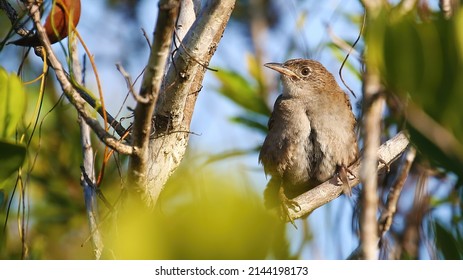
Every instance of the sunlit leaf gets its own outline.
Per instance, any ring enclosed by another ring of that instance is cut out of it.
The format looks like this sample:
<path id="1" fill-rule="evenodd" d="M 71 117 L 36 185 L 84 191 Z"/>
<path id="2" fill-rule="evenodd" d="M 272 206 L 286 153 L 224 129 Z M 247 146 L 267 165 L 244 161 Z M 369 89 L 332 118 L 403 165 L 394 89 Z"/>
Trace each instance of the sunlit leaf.
<path id="1" fill-rule="evenodd" d="M 222 69 L 214 74 L 219 81 L 221 85 L 219 92 L 224 96 L 228 98 L 238 105 L 246 109 L 256 113 L 267 115 L 271 112 L 270 111 L 263 99 L 259 96 L 255 87 L 250 84 L 247 80 L 240 75 L 238 73 Z"/>
<path id="2" fill-rule="evenodd" d="M 19 78 L 14 74 L 9 75 L 4 69 L 0 67 L 0 138 L 6 138 L 14 135 L 18 124 L 21 120 L 25 110 L 26 101 L 26 97 L 23 85 Z"/>
<path id="3" fill-rule="evenodd" d="M 264 77 L 262 70 L 262 65 L 260 65 L 258 61 L 254 55 L 248 54 L 246 57 L 248 68 L 249 73 L 252 78 L 254 79 L 258 86 L 258 90 L 257 94 L 260 96 L 263 96 L 265 84 Z"/>

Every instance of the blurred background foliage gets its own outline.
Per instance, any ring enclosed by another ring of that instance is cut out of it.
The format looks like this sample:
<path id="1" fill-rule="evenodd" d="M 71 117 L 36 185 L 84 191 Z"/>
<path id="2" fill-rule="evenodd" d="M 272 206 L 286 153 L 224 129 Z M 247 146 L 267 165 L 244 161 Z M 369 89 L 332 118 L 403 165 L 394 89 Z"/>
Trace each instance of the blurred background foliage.
<path id="1" fill-rule="evenodd" d="M 287 244 L 284 224 L 277 217 L 265 209 L 258 194 L 253 190 L 249 188 L 250 182 L 244 177 L 240 175 L 240 170 L 230 170 L 226 172 L 219 172 L 213 168 L 197 166 L 187 158 L 185 165 L 172 177 L 160 199 L 160 206 L 155 214 L 146 212 L 143 208 L 122 217 L 116 233 L 111 236 L 110 248 L 114 248 L 113 252 L 116 258 L 129 259 L 260 259 L 272 258 L 285 259 L 290 257 Z"/>
<path id="2" fill-rule="evenodd" d="M 126 157 L 115 157 L 107 167 L 100 189 L 112 206 L 99 201 L 101 226 L 105 242 L 104 259 L 257 259 L 346 258 L 357 245 L 356 200 L 341 198 L 317 210 L 306 220 L 297 221 L 298 229 L 282 224 L 273 212 L 263 208 L 262 193 L 266 182 L 261 167 L 257 166 L 257 153 L 267 130 L 267 120 L 279 89 L 277 75 L 263 70 L 262 64 L 269 61 L 279 62 L 296 56 L 321 60 L 342 84 L 337 71 L 358 34 L 362 23 L 363 10 L 359 1 L 325 1 L 305 1 L 239 0 L 213 62 L 220 71 L 209 73 L 195 115 L 201 115 L 192 121 L 205 133 L 200 138 L 192 136 L 190 149 L 183 163 L 167 184 L 155 213 L 148 212 L 135 208 L 129 217 L 119 211 L 124 204 L 121 195 L 125 179 Z M 380 69 L 387 99 L 383 128 L 384 139 L 407 127 L 418 154 L 400 198 L 395 219 L 382 244 L 382 257 L 397 259 L 461 259 L 463 255 L 462 185 L 463 101 L 463 10 L 456 5 L 452 16 L 444 16 L 436 1 L 421 1 L 404 13 L 401 7 L 402 1 L 390 1 L 374 21 L 368 22 L 365 31 L 342 71 L 347 84 L 356 92 L 358 99 L 353 101 L 356 115 L 361 118 L 361 92 L 364 59 L 371 61 Z M 81 149 L 75 110 L 61 99 L 52 75 L 48 75 L 43 101 L 40 97 L 38 83 L 21 86 L 15 74 L 25 53 L 22 49 L 7 45 L 0 53 L 0 65 L 8 70 L 0 70 L 0 106 L 6 102 L 24 102 L 28 105 L 7 105 L 17 123 L 14 130 L 1 128 L 14 124 L 0 108 L 0 161 L 0 219 L 3 223 L 0 243 L 0 257 L 6 259 L 26 258 L 37 259 L 93 259 L 80 182 Z M 147 46 L 139 30 L 142 25 L 149 35 L 153 27 L 155 10 L 147 12 L 148 1 L 121 0 L 98 1 L 82 0 L 84 17 L 78 29 L 88 38 L 97 37 L 93 50 L 106 84 L 120 82 L 121 87 L 107 90 L 126 93 L 124 82 L 112 66 L 119 61 L 136 77 L 147 59 Z M 41 73 L 41 62 L 31 54 L 24 61 L 21 81 L 31 80 Z M 390 184 L 401 167 L 398 161 L 391 166 L 391 172 L 379 178 L 382 203 L 386 200 Z M 0 11 L 0 38 L 5 38 L 11 26 L 4 13 Z M 123 107 L 125 115 L 130 115 L 126 104 L 111 95 L 113 113 Z M 98 171 L 104 147 L 98 143 L 95 161 Z M 41 112 L 34 130 L 34 107 L 41 103 Z M 21 171 L 6 175 L 4 163 L 16 170 L 22 161 Z M 226 112 L 227 126 L 212 124 L 219 123 L 222 111 Z M 223 138 L 210 139 L 214 127 Z M 100 25 L 103 13 L 107 22 L 105 32 Z M 226 145 L 224 138 L 229 138 L 236 145 Z M 16 158 L 11 162 L 4 159 L 10 155 Z M 210 111 L 205 118 L 201 110 Z"/>

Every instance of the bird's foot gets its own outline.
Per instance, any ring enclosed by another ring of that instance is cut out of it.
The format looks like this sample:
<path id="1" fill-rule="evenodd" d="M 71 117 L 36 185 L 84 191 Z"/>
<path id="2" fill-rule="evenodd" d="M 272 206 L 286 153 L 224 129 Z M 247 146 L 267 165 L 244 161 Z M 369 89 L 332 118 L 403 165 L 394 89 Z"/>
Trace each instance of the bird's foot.
<path id="1" fill-rule="evenodd" d="M 297 229 L 297 227 L 293 219 L 290 214 L 289 209 L 290 208 L 297 212 L 301 211 L 301 208 L 299 204 L 295 201 L 291 199 L 288 199 L 284 192 L 284 188 L 280 186 L 279 193 L 279 198 L 281 203 L 280 208 L 281 218 L 284 220 L 289 220 L 293 226 Z"/>
<path id="2" fill-rule="evenodd" d="M 352 180 L 356 178 L 356 177 L 351 170 L 349 170 L 346 166 L 342 165 L 341 165 L 337 167 L 337 177 L 339 181 L 340 185 L 342 185 L 343 193 L 348 196 L 351 196 L 352 192 L 349 184 L 349 180 Z"/>
<path id="3" fill-rule="evenodd" d="M 386 167 L 386 173 L 389 173 L 390 171 L 390 164 L 389 164 L 383 159 L 379 157 L 378 160 L 378 162 L 385 165 Z"/>

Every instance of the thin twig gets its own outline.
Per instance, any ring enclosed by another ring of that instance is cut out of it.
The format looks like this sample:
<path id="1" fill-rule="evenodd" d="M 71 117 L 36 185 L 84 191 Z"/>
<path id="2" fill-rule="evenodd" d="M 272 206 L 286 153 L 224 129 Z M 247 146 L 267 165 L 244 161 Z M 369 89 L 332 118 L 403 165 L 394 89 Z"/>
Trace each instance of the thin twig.
<path id="1" fill-rule="evenodd" d="M 207 67 L 209 66 L 202 62 L 201 62 L 191 54 L 187 48 L 182 42 L 180 38 L 177 34 L 178 33 L 174 32 L 175 35 L 178 41 L 179 41 L 180 47 L 182 47 L 186 55 L 187 55 L 194 61 L 201 66 L 206 69 L 214 72 L 218 72 L 218 70 L 213 68 Z M 178 51 L 176 50 L 172 51 L 174 52 Z"/>
<path id="2" fill-rule="evenodd" d="M 402 165 L 401 170 L 391 187 L 387 200 L 385 209 L 378 220 L 379 230 L 379 236 L 383 237 L 388 230 L 389 230 L 392 223 L 393 217 L 397 209 L 397 205 L 399 197 L 409 173 L 410 168 L 414 160 L 416 153 L 415 147 L 410 147 L 405 157 Z M 361 242 L 358 247 L 348 256 L 347 260 L 355 260 L 364 259 L 364 254 L 363 245 Z M 377 248 L 378 250 L 381 246 L 382 239 L 378 238 L 376 242 L 377 244 Z"/>
<path id="3" fill-rule="evenodd" d="M 137 102 L 141 103 L 145 103 L 145 104 L 149 102 L 149 98 L 145 96 L 146 97 L 141 97 L 140 95 L 136 94 L 134 89 L 133 86 L 130 75 L 127 73 L 121 64 L 117 63 L 116 66 L 117 70 L 122 74 L 125 80 L 129 91 Z"/>
<path id="4" fill-rule="evenodd" d="M 356 98 L 356 96 L 354 92 L 347 84 L 344 79 L 342 75 L 342 69 L 343 69 L 345 64 L 351 53 L 354 48 L 359 41 L 362 35 L 364 28 L 366 20 L 366 13 L 365 11 L 363 18 L 363 20 L 360 31 L 358 35 L 358 36 L 349 50 L 343 61 L 339 70 L 339 75 L 342 82 L 355 98 Z"/>
<path id="5" fill-rule="evenodd" d="M 39 6 L 32 1 L 30 1 L 28 6 L 29 12 L 35 24 L 41 42 L 49 60 L 51 66 L 55 71 L 56 77 L 60 84 L 63 91 L 68 99 L 73 105 L 99 138 L 109 147 L 123 154 L 131 154 L 135 151 L 133 147 L 122 143 L 111 135 L 103 128 L 101 126 L 97 120 L 90 116 L 85 107 L 86 102 L 82 98 L 77 92 L 69 80 L 61 64 L 58 60 L 51 47 L 50 42 L 46 34 L 46 32 L 40 20 Z"/>
<path id="6" fill-rule="evenodd" d="M 390 228 L 392 224 L 393 217 L 397 209 L 397 205 L 399 197 L 409 173 L 411 167 L 416 155 L 416 150 L 414 147 L 410 147 L 404 159 L 404 161 L 401 167 L 401 170 L 391 187 L 388 196 L 385 208 L 380 217 L 378 221 L 379 229 L 379 236 L 383 236 Z"/>
<path id="7" fill-rule="evenodd" d="M 94 181 L 95 183 L 94 159 L 94 154 L 91 141 L 91 130 L 87 123 L 83 120 L 80 114 L 78 118 L 81 132 L 81 138 L 83 165 L 81 168 L 81 184 L 83 188 L 85 206 L 86 208 L 87 217 L 92 238 L 92 242 L 95 258 L 100 260 L 104 247 L 104 245 L 100 231 L 98 229 L 98 206 L 95 194 Z M 77 81 L 83 81 L 83 76 L 82 71 L 78 57 L 77 42 L 74 36 L 70 36 L 71 58 L 72 73 Z"/>
<path id="8" fill-rule="evenodd" d="M 144 28 L 141 28 L 143 35 L 147 43 L 147 44 L 151 50 L 152 45 L 151 47 L 151 43 L 147 33 L 146 32 Z"/>
<path id="9" fill-rule="evenodd" d="M 431 203 L 429 202 L 430 195 L 427 191 L 427 184 L 430 176 L 426 170 L 422 170 L 415 187 L 415 191 L 412 208 L 408 214 L 407 214 L 405 223 L 406 227 L 403 231 L 403 236 L 401 242 L 402 256 L 407 256 L 407 258 L 415 259 L 418 258 L 419 250 L 423 238 L 422 229 L 423 220 L 426 214 L 429 213 Z"/>

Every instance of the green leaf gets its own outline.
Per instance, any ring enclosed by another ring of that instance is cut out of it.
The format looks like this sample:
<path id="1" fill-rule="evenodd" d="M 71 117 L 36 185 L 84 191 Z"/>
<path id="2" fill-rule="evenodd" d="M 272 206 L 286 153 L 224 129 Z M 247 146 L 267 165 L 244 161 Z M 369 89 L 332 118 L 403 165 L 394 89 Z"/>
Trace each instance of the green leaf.
<path id="1" fill-rule="evenodd" d="M 246 149 L 242 149 L 226 151 L 225 152 L 210 156 L 205 163 L 205 165 L 208 164 L 236 157 L 248 155 L 259 151 L 261 147 L 259 146 L 257 147 Z"/>
<path id="2" fill-rule="evenodd" d="M 235 117 L 229 118 L 232 122 L 240 124 L 252 129 L 255 130 L 265 133 L 267 133 L 268 129 L 266 123 L 267 120 L 268 122 L 268 119 L 264 122 L 253 118 L 249 116 L 237 116 Z"/>
<path id="3" fill-rule="evenodd" d="M 463 133 L 462 127 L 463 113 L 461 106 L 463 102 L 463 46 L 461 41 L 463 29 L 458 24 L 463 22 L 463 13 L 456 14 L 450 21 L 439 17 L 426 22 L 418 21 L 414 14 L 402 15 L 398 13 L 390 12 L 378 20 L 377 26 L 382 27 L 375 30 L 370 30 L 370 38 L 367 42 L 370 52 L 374 49 L 374 54 L 381 58 L 376 60 L 382 62 L 377 65 L 381 70 L 386 85 L 392 92 L 396 93 L 405 100 L 409 99 L 429 116 L 436 124 L 435 126 L 447 130 L 459 145 L 454 145 L 452 154 L 441 149 L 447 143 L 441 142 L 436 146 L 436 140 L 428 139 L 422 128 L 416 127 L 410 127 L 412 140 L 421 152 L 447 169 L 462 175 Z M 375 55 L 369 58 L 374 59 Z"/>
<path id="4" fill-rule="evenodd" d="M 257 91 L 248 81 L 238 74 L 238 73 L 221 69 L 220 71 L 213 73 L 219 81 L 221 85 L 219 93 L 228 98 L 235 103 L 243 108 L 256 113 L 265 115 L 269 115 L 270 111 L 263 99 L 259 96 Z"/>
<path id="5" fill-rule="evenodd" d="M 248 67 L 248 71 L 251 77 L 255 80 L 258 85 L 258 91 L 262 91 L 265 85 L 263 72 L 262 71 L 262 64 L 261 66 L 255 56 L 248 54 L 246 57 Z"/>
<path id="6" fill-rule="evenodd" d="M 457 238 L 454 237 L 454 235 L 438 222 L 434 222 L 435 233 L 436 245 L 439 250 L 443 255 L 444 259 L 449 260 L 455 260 L 463 258 L 463 249 L 459 243 Z"/>
<path id="7" fill-rule="evenodd" d="M 14 144 L 2 141 L 0 141 L 0 182 L 3 182 L 21 166 L 25 158 L 26 152 L 26 147 L 22 145 Z"/>
<path id="8" fill-rule="evenodd" d="M 22 83 L 18 76 L 13 74 L 9 75 L 4 69 L 0 67 L 0 139 L 4 139 L 12 136 L 15 134 L 18 124 L 21 121 L 26 108 L 26 94 Z"/>
<path id="9" fill-rule="evenodd" d="M 5 192 L 2 190 L 0 190 L 0 208 L 1 210 L 4 202 L 5 202 L 6 198 Z"/>

